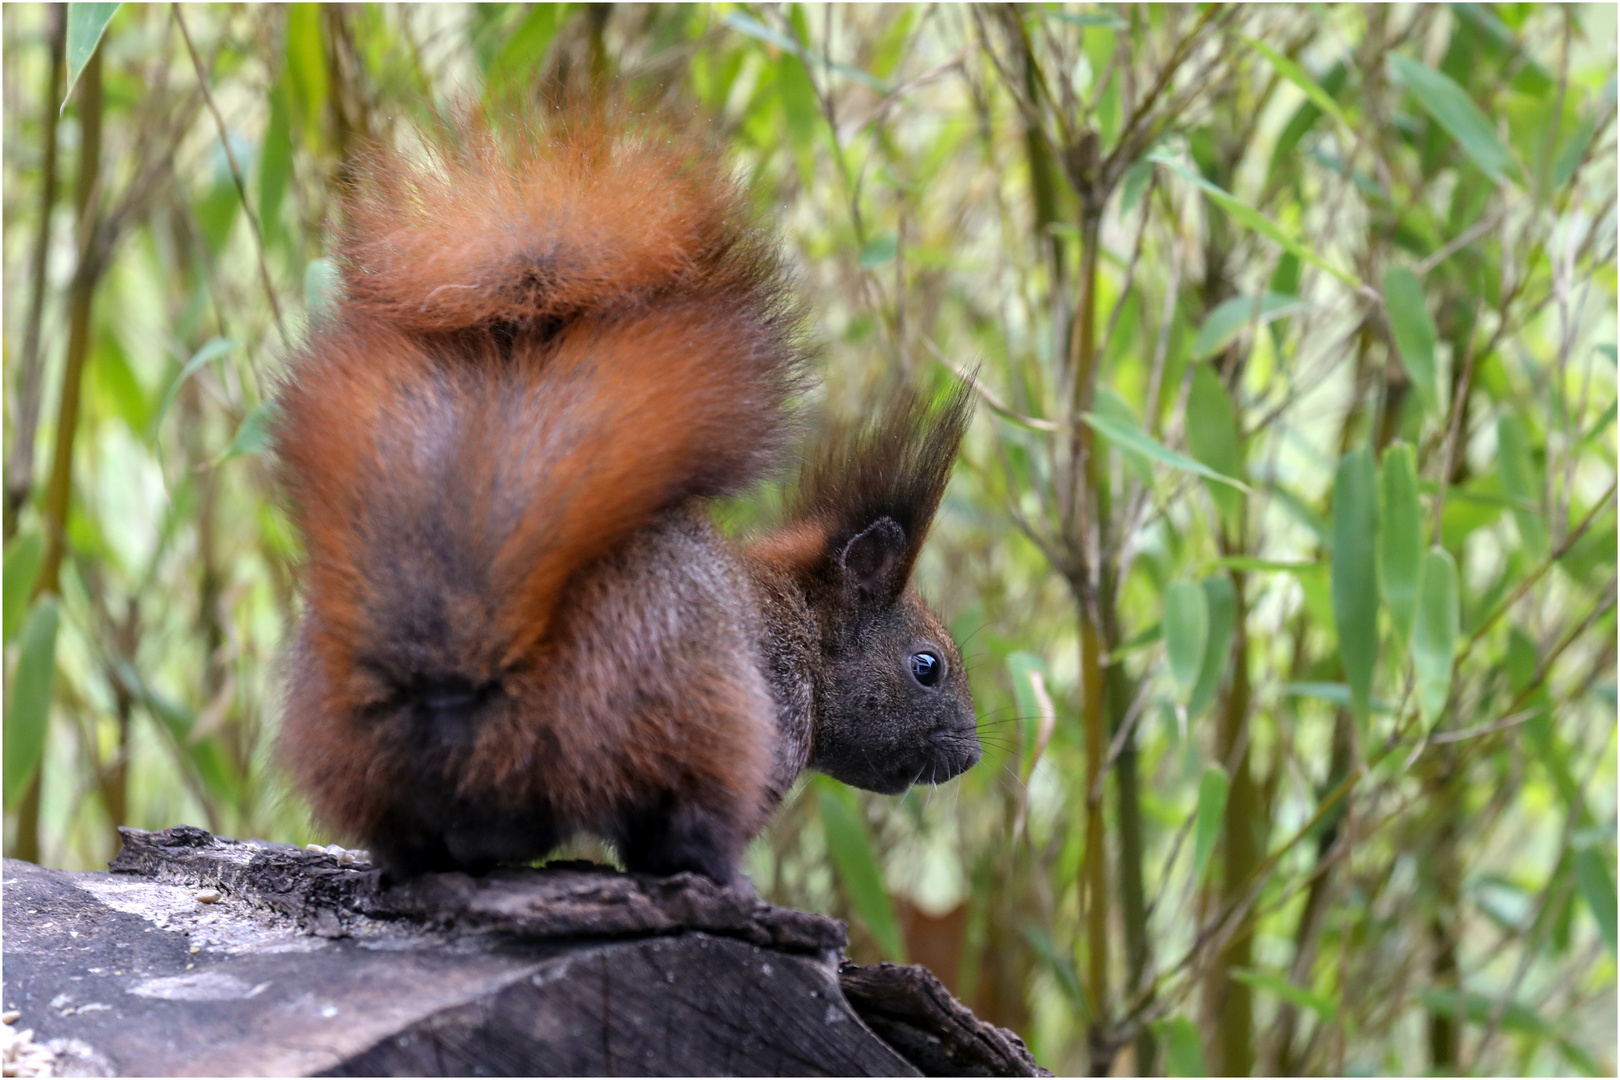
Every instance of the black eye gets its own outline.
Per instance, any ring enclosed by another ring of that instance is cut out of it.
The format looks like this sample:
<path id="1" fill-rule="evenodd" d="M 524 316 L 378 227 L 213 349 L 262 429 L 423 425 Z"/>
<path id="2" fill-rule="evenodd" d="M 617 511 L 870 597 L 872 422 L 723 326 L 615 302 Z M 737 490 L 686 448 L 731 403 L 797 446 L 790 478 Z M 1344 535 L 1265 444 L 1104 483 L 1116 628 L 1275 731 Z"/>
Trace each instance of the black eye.
<path id="1" fill-rule="evenodd" d="M 918 652 L 910 655 L 908 661 L 912 675 L 919 684 L 925 687 L 931 687 L 937 684 L 943 672 L 944 664 L 941 659 L 928 652 Z"/>

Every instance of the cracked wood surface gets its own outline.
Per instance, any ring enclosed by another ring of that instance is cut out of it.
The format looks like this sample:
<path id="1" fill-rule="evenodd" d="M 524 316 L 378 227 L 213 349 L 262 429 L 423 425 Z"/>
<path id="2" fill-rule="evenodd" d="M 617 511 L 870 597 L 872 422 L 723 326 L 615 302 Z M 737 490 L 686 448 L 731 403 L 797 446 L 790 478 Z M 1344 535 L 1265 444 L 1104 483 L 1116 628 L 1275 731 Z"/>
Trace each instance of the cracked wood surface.
<path id="1" fill-rule="evenodd" d="M 6 859 L 4 866 L 4 1006 L 55 1055 L 55 1072 L 80 1075 L 521 1075 L 567 1074 L 914 1075 L 946 1070 L 965 1075 L 1031 1075 L 1035 1065 L 1014 1035 L 980 1023 L 921 968 L 839 966 L 846 932 L 840 921 L 772 905 L 692 875 L 653 879 L 580 864 L 498 871 L 479 879 L 443 873 L 384 890 L 369 864 L 263 841 L 237 842 L 183 826 L 156 833 L 128 829 L 111 873 L 69 873 Z M 890 999 L 901 1003 L 885 1012 L 870 1005 Z"/>

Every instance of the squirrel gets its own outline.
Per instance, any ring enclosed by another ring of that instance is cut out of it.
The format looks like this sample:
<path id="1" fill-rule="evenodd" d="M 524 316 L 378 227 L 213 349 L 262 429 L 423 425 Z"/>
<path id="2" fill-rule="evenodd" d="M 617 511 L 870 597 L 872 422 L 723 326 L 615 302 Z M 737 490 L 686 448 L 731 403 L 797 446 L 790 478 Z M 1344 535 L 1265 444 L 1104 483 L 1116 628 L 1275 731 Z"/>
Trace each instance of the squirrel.
<path id="1" fill-rule="evenodd" d="M 893 392 L 870 422 L 826 425 L 805 450 L 781 525 L 748 543 L 727 539 L 710 519 L 713 497 L 740 493 L 792 458 L 793 399 L 807 387 L 802 311 L 774 236 L 753 221 L 746 189 L 726 174 L 721 148 L 694 124 L 607 108 L 550 111 L 522 122 L 471 116 L 427 133 L 417 156 L 380 146 L 358 157 L 341 191 L 344 224 L 332 241 L 342 294 L 311 326 L 276 389 L 278 476 L 307 553 L 299 570 L 303 612 L 288 654 L 280 756 L 322 824 L 363 843 L 392 877 L 533 861 L 581 831 L 611 842 L 628 871 L 662 875 L 694 870 L 723 885 L 737 883 L 741 856 L 800 772 L 809 767 L 864 789 L 891 794 L 956 776 L 981 757 L 963 659 L 942 622 L 908 583 L 970 416 L 964 388 L 935 405 L 913 389 Z"/>

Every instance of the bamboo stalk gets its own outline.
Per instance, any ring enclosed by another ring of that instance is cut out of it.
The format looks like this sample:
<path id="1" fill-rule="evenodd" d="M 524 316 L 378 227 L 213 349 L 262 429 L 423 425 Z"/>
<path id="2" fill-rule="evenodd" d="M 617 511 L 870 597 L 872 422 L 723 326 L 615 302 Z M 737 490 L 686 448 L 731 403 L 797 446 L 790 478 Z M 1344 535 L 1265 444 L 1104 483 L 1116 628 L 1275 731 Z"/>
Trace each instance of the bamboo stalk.
<path id="1" fill-rule="evenodd" d="M 1096 612 L 1095 567 L 1085 554 L 1094 511 L 1097 477 L 1093 435 L 1088 425 L 1075 423 L 1071 430 L 1070 459 L 1084 483 L 1072 502 L 1077 511 L 1070 537 L 1077 568 L 1072 584 L 1080 623 L 1083 743 L 1085 751 L 1084 853 L 1081 866 L 1080 894 L 1087 944 L 1086 984 L 1092 1073 L 1107 1073 L 1113 1054 L 1108 1033 L 1110 1012 L 1108 967 L 1109 915 L 1103 808 L 1097 783 L 1108 751 L 1108 710 L 1102 656 L 1108 650 Z M 1074 398 L 1070 416 L 1076 419 L 1090 409 L 1095 390 L 1096 370 L 1095 314 L 1100 212 L 1083 196 L 1079 282 L 1070 357 Z"/>
<path id="2" fill-rule="evenodd" d="M 78 423 L 83 370 L 90 346 L 92 302 L 103 259 L 95 244 L 97 209 L 94 196 L 99 182 L 102 133 L 102 104 L 101 54 L 98 49 L 86 64 L 80 77 L 77 98 L 81 127 L 81 149 L 74 194 L 78 223 L 79 263 L 69 291 L 69 336 L 58 412 L 53 461 L 44 508 L 46 547 L 33 595 L 60 594 L 60 568 L 65 548 L 66 527 L 71 497 L 72 462 Z M 19 806 L 15 856 L 26 861 L 40 861 L 39 828 L 42 763 L 31 779 Z"/>
<path id="3" fill-rule="evenodd" d="M 50 62 L 43 96 L 42 173 L 38 226 L 30 264 L 30 295 L 18 383 L 17 410 L 14 420 L 13 442 L 5 464 L 4 539 L 8 544 L 16 532 L 21 511 L 33 488 L 34 446 L 42 395 L 43 363 L 40 344 L 52 218 L 58 183 L 58 144 L 59 94 L 65 66 L 65 6 L 48 4 Z"/>
<path id="4" fill-rule="evenodd" d="M 1235 601 L 1231 679 L 1219 719 L 1217 737 L 1219 758 L 1230 770 L 1230 788 L 1224 816 L 1224 860 L 1221 897 L 1223 906 L 1230 907 L 1242 902 L 1260 860 L 1258 789 L 1251 769 L 1249 724 L 1251 695 L 1246 624 L 1245 574 L 1232 572 Z M 1252 966 L 1253 921 L 1245 921 L 1220 950 L 1210 987 L 1214 994 L 1216 1025 L 1214 1048 L 1209 1064 L 1214 1075 L 1247 1076 L 1253 1071 L 1255 1058 L 1252 990 L 1249 985 L 1230 978 L 1232 969 Z"/>

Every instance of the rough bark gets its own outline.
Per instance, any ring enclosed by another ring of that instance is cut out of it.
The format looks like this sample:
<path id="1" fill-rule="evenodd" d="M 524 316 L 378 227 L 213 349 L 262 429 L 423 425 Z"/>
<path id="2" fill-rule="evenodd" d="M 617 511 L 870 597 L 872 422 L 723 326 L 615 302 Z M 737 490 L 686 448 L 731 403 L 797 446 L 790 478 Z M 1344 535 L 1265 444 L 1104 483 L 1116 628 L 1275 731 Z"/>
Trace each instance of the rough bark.
<path id="1" fill-rule="evenodd" d="M 6 1034 L 9 1059 L 76 1075 L 397 1075 L 692 1074 L 1035 1075 L 1036 1065 L 1016 1036 L 978 1021 L 922 968 L 840 966 L 846 927 L 830 918 L 780 907 L 690 874 L 656 879 L 578 863 L 499 870 L 481 878 L 445 873 L 386 888 L 369 863 L 262 841 L 237 842 L 184 825 L 155 834 L 128 828 L 111 873 L 69 873 L 9 860 L 4 865 L 4 1008 L 20 1014 Z M 12 1053 L 22 1043 L 49 1053 Z"/>

